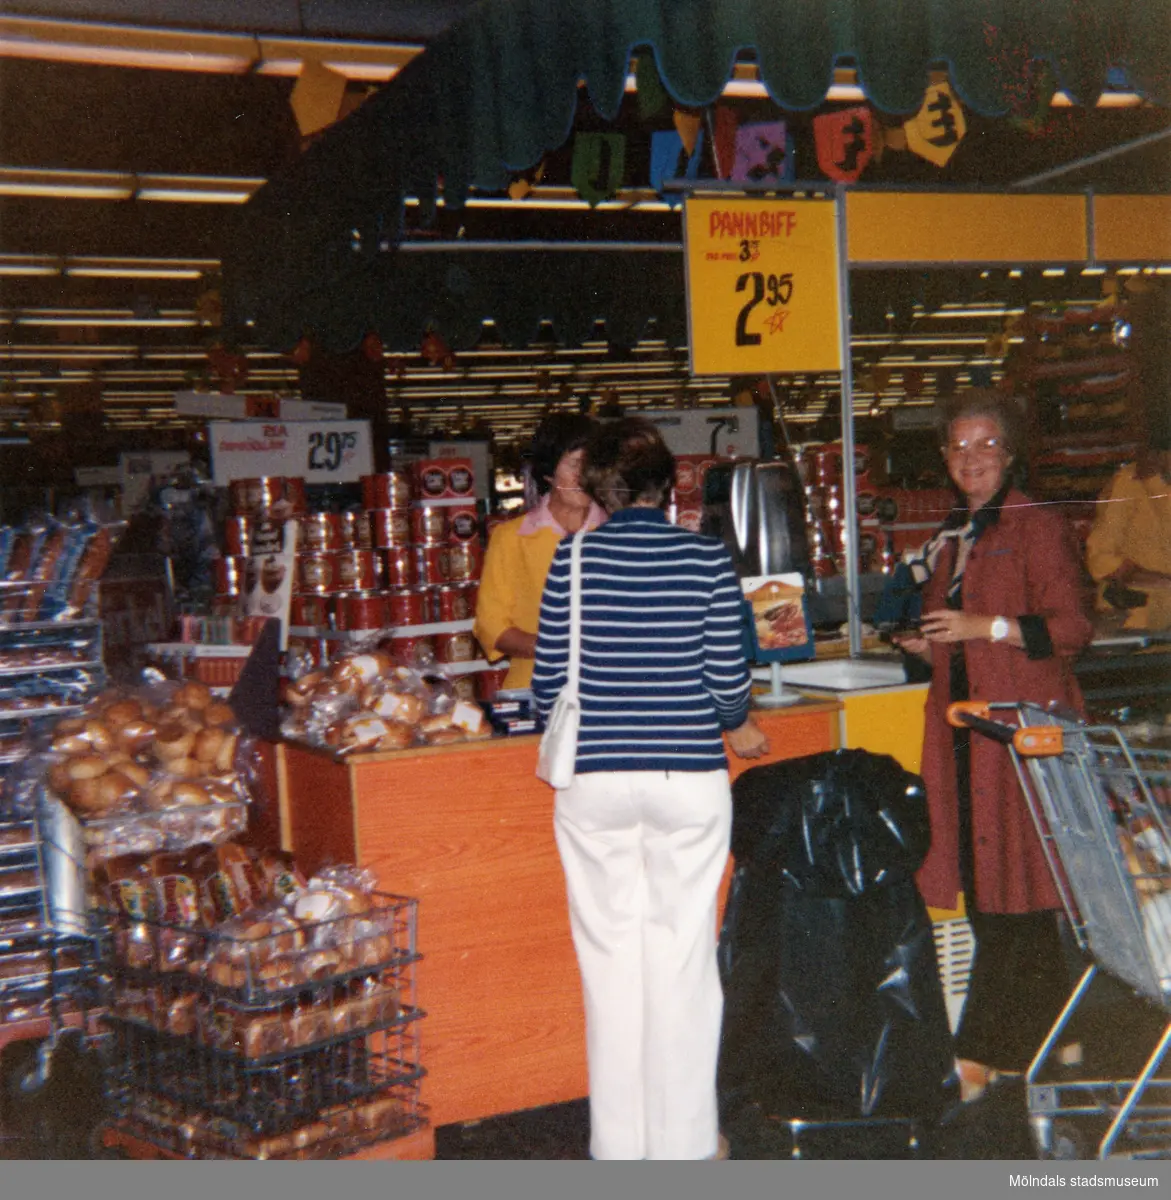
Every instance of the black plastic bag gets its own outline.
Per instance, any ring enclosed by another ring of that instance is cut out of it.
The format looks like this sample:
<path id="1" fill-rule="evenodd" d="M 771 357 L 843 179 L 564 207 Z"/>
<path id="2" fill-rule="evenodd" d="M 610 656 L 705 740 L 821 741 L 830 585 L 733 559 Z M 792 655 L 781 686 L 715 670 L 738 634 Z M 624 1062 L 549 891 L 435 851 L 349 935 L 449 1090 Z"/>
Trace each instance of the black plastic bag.
<path id="1" fill-rule="evenodd" d="M 767 1113 L 814 1118 L 936 1117 L 952 1099 L 953 1052 L 930 921 L 913 879 L 930 843 L 923 782 L 891 758 L 860 751 L 837 751 L 748 770 L 735 782 L 732 844 L 736 865 L 720 940 L 720 966 L 726 996 L 719 1085 L 727 1118 L 738 1105 L 756 1104 Z"/>

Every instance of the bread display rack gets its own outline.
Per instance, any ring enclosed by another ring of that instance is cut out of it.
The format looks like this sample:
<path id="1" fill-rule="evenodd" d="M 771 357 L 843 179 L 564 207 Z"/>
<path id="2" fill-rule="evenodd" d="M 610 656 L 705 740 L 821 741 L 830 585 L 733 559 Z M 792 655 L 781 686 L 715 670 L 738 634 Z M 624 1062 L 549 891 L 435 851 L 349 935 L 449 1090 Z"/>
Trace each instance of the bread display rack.
<path id="1" fill-rule="evenodd" d="M 136 1157 L 275 1159 L 371 1157 L 378 1144 L 407 1137 L 427 1124 L 420 1102 L 419 1010 L 415 993 L 417 901 L 374 892 L 368 912 L 321 921 L 223 932 L 103 913 L 99 944 L 100 976 L 108 1039 L 105 1056 L 105 1088 L 110 1119 L 103 1141 Z"/>
<path id="2" fill-rule="evenodd" d="M 0 1046 L 13 1041 L 44 1039 L 33 1074 L 19 1083 L 22 1090 L 31 1091 L 44 1082 L 59 1033 L 67 1026 L 84 1026 L 91 1004 L 88 938 L 54 929 L 48 902 L 41 833 L 33 807 L 15 794 L 13 784 L 20 762 L 28 755 L 38 731 L 61 718 L 75 713 L 104 685 L 106 677 L 102 656 L 102 627 L 97 617 L 58 621 L 25 621 L 0 615 Z M 9 612 L 34 584 L 0 582 L 0 611 Z"/>

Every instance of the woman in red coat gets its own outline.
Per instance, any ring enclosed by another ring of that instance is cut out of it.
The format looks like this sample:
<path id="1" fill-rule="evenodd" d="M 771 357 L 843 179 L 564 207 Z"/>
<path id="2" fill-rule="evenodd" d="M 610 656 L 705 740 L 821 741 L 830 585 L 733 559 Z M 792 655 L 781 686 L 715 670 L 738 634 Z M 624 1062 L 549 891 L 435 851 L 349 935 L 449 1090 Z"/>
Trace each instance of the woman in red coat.
<path id="1" fill-rule="evenodd" d="M 1013 399 L 984 389 L 953 396 L 944 409 L 944 452 L 950 476 L 963 499 L 911 567 L 924 581 L 921 632 L 899 638 L 901 647 L 931 664 L 922 768 L 927 787 L 932 833 L 931 848 L 917 878 L 928 905 L 954 909 L 962 892 L 977 944 L 957 1049 L 958 1058 L 1005 1072 L 1025 1068 L 1069 995 L 1071 967 L 1059 917 L 1060 900 L 1007 750 L 995 741 L 948 726 L 945 711 L 952 700 L 1053 702 L 1080 711 L 1082 698 L 1073 674 L 1073 659 L 1091 640 L 1091 623 L 1083 610 L 1080 558 L 1063 519 L 1055 509 L 1036 504 L 1012 486 L 1011 471 L 1022 446 L 1019 408 Z"/>

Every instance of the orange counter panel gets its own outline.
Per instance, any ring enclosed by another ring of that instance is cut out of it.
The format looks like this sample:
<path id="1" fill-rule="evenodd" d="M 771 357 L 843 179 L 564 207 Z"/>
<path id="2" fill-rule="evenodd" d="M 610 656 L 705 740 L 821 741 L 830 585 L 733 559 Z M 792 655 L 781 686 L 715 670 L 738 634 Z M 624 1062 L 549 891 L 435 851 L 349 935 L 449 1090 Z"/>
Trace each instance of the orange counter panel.
<path id="1" fill-rule="evenodd" d="M 308 872 L 329 861 L 357 861 L 376 870 L 381 888 L 420 899 L 418 999 L 427 1016 L 421 1028 L 425 1079 L 422 1093 L 435 1126 L 584 1097 L 587 1088 L 580 981 L 570 935 L 562 872 L 552 833 L 552 791 L 534 776 L 537 738 L 526 737 L 356 757 L 344 763 L 302 747 L 284 745 L 285 810 L 282 821 L 301 866 Z M 734 760 L 733 775 L 747 766 L 827 750 L 837 745 L 838 704 L 813 702 L 756 717 L 773 742 L 769 757 L 750 764 Z"/>

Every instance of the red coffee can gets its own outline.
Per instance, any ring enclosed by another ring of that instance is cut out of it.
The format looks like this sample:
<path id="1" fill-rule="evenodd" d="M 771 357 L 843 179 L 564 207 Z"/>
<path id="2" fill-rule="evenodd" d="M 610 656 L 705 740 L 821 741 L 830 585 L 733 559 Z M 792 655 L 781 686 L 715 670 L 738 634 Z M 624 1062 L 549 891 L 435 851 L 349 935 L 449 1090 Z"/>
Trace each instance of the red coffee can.
<path id="1" fill-rule="evenodd" d="M 388 624 L 394 627 L 417 626 L 430 623 L 429 600 L 427 590 L 422 588 L 389 589 L 385 594 Z"/>
<path id="2" fill-rule="evenodd" d="M 450 561 L 452 553 L 464 547 L 443 545 L 418 545 L 414 547 L 417 580 L 421 585 L 435 586 L 449 581 Z"/>
<path id="3" fill-rule="evenodd" d="M 447 509 L 447 535 L 450 540 L 456 542 L 465 542 L 479 539 L 479 518 L 474 504 L 453 505 Z"/>
<path id="4" fill-rule="evenodd" d="M 334 552 L 309 552 L 296 554 L 296 569 L 297 588 L 298 592 L 320 595 L 330 594 L 339 590 Z"/>
<path id="5" fill-rule="evenodd" d="M 244 556 L 228 556 L 213 560 L 213 571 L 216 595 L 227 597 L 240 596 L 244 590 L 248 559 Z"/>
<path id="6" fill-rule="evenodd" d="M 341 549 L 344 541 L 340 515 L 335 513 L 322 512 L 306 514 L 299 518 L 299 549 L 303 551 L 329 551 Z"/>
<path id="7" fill-rule="evenodd" d="M 432 638 L 428 636 L 403 635 L 390 637 L 389 642 L 390 652 L 396 661 L 408 666 L 426 666 L 435 663 L 435 650 Z"/>
<path id="8" fill-rule="evenodd" d="M 335 600 L 335 615 L 336 625 L 339 630 L 368 630 L 381 629 L 387 626 L 387 602 L 384 596 L 374 593 L 355 593 L 340 593 Z"/>
<path id="9" fill-rule="evenodd" d="M 227 595 L 217 595 L 212 598 L 210 608 L 210 615 L 214 617 L 228 617 L 233 616 L 238 612 L 239 600 L 237 596 Z"/>
<path id="10" fill-rule="evenodd" d="M 833 444 L 826 444 L 815 448 L 812 452 L 812 478 L 814 485 L 822 487 L 828 487 L 839 483 L 841 464 L 840 447 Z"/>
<path id="11" fill-rule="evenodd" d="M 458 700 L 463 700 L 474 703 L 477 698 L 474 674 L 468 673 L 456 677 L 450 681 L 453 693 Z"/>
<path id="12" fill-rule="evenodd" d="M 442 460 L 428 460 L 415 463 L 417 491 L 420 500 L 441 498 L 448 494 L 448 472 Z"/>
<path id="13" fill-rule="evenodd" d="M 470 460 L 458 459 L 450 462 L 447 469 L 447 483 L 449 494 L 458 497 L 470 497 L 474 495 L 474 474 Z"/>
<path id="14" fill-rule="evenodd" d="M 475 641 L 471 633 L 467 631 L 434 634 L 433 639 L 436 658 L 440 663 L 460 663 L 473 661 L 476 653 Z"/>
<path id="15" fill-rule="evenodd" d="M 340 550 L 334 556 L 339 590 L 350 592 L 362 592 L 374 590 L 379 584 L 375 551 L 367 549 Z"/>
<path id="16" fill-rule="evenodd" d="M 224 542 L 226 554 L 230 556 L 248 556 L 251 551 L 251 517 L 238 515 L 226 517 L 224 528 Z"/>
<path id="17" fill-rule="evenodd" d="M 365 510 L 348 510 L 338 514 L 341 530 L 343 548 L 362 549 L 369 549 L 373 546 L 371 525 Z"/>
<path id="18" fill-rule="evenodd" d="M 448 531 L 448 509 L 443 505 L 417 501 L 410 510 L 412 540 L 416 545 L 441 543 L 447 539 Z"/>
<path id="19" fill-rule="evenodd" d="M 410 508 L 381 508 L 369 510 L 373 545 L 377 548 L 386 548 L 407 545 L 411 540 Z"/>
<path id="20" fill-rule="evenodd" d="M 491 701 L 502 687 L 508 672 L 508 667 L 494 667 L 489 669 L 480 671 L 475 674 L 477 695 L 481 701 Z"/>
<path id="21" fill-rule="evenodd" d="M 458 585 L 466 596 L 466 605 L 469 619 L 474 618 L 478 601 L 479 581 L 467 581 Z"/>
<path id="22" fill-rule="evenodd" d="M 411 546 L 392 547 L 380 552 L 384 568 L 384 581 L 387 588 L 413 587 L 416 582 L 415 556 Z"/>
<path id="23" fill-rule="evenodd" d="M 407 507 L 413 498 L 413 488 L 410 471 L 398 469 L 387 473 L 362 476 L 361 481 L 364 508 L 370 509 Z"/>
<path id="24" fill-rule="evenodd" d="M 329 624 L 329 606 L 324 596 L 299 593 L 291 596 L 290 613 L 290 624 L 299 627 L 327 628 Z"/>
<path id="25" fill-rule="evenodd" d="M 229 484 L 229 491 L 233 512 L 237 515 L 249 516 L 262 506 L 262 478 L 243 478 L 231 480 Z"/>
<path id="26" fill-rule="evenodd" d="M 447 578 L 453 581 L 465 581 L 478 580 L 481 575 L 483 551 L 479 541 L 453 543 L 448 547 Z"/>
<path id="27" fill-rule="evenodd" d="M 469 598 L 465 586 L 455 584 L 447 584 L 431 589 L 433 596 L 432 612 L 437 622 L 465 621 L 473 617 L 474 609 L 469 608 Z"/>

